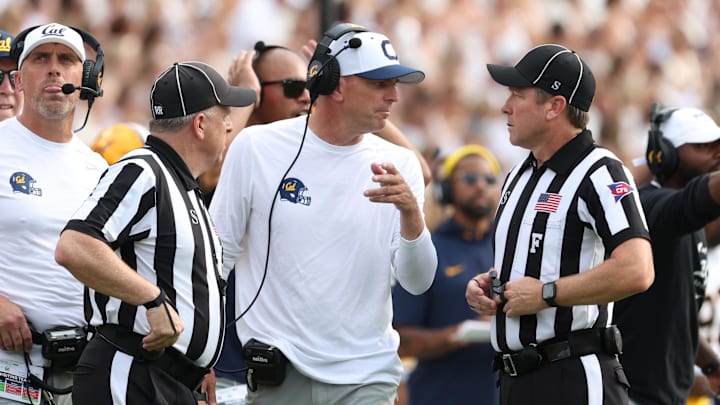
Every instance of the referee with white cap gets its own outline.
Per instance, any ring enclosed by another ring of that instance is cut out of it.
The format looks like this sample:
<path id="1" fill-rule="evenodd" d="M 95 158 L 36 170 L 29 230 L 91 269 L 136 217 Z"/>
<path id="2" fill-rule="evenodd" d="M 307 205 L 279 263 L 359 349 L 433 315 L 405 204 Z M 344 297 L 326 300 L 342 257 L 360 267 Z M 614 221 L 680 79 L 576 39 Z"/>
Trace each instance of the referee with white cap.
<path id="1" fill-rule="evenodd" d="M 488 65 L 488 70 L 495 81 L 509 88 L 509 95 L 501 110 L 506 115 L 511 144 L 530 150 L 528 157 L 513 167 L 505 180 L 496 216 L 494 268 L 470 280 L 466 292 L 467 303 L 478 313 L 492 315 L 491 341 L 497 353 L 494 366 L 500 369 L 500 404 L 628 404 L 628 382 L 616 356 L 622 351 L 620 332 L 612 324 L 612 302 L 646 290 L 652 283 L 654 274 L 648 232 L 633 178 L 628 170 L 612 152 L 595 144 L 587 125 L 595 88 L 595 80 L 589 68 L 576 53 L 560 45 L 546 44 L 531 49 L 515 66 Z"/>

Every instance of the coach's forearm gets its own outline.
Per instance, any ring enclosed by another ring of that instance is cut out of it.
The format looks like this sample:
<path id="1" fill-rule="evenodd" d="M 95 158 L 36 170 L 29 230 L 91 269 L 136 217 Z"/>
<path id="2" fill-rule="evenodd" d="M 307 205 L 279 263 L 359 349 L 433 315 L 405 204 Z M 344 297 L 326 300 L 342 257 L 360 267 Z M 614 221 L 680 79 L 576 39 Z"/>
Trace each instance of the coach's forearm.
<path id="1" fill-rule="evenodd" d="M 403 288 L 412 294 L 417 295 L 421 294 L 429 288 L 433 281 L 437 264 L 437 254 L 428 230 L 425 227 L 417 239 L 410 241 L 401 238 L 396 260 L 397 269 L 396 274 L 399 282 Z"/>

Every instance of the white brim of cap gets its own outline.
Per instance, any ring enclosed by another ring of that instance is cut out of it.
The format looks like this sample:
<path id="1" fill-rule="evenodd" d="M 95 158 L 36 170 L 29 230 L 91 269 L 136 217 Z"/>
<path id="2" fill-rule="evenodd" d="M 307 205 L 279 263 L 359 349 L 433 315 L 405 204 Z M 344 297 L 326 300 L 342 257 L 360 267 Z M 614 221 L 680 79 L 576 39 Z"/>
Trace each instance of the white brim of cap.
<path id="1" fill-rule="evenodd" d="M 54 43 L 66 46 L 72 50 L 78 57 L 82 61 L 84 61 L 86 57 L 84 48 L 84 44 L 82 41 L 78 44 L 74 44 L 74 43 L 66 39 L 61 37 L 50 36 L 41 39 L 31 44 L 31 46 L 27 48 L 24 48 L 18 60 L 18 67 L 21 67 L 24 61 L 35 49 L 41 45 L 49 43 Z"/>

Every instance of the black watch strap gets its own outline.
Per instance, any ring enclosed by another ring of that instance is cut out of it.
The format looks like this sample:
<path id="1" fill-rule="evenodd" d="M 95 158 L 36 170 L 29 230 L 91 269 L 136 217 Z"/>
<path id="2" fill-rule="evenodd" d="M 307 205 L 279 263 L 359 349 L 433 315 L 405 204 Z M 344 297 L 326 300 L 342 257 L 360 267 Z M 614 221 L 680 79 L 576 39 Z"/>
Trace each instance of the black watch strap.
<path id="1" fill-rule="evenodd" d="M 709 375 L 713 373 L 719 368 L 720 368 L 720 361 L 719 359 L 715 359 L 701 368 L 703 374 L 705 375 Z"/>
<path id="2" fill-rule="evenodd" d="M 160 289 L 160 292 L 158 296 L 154 299 L 143 304 L 143 306 L 147 309 L 151 309 L 159 306 L 163 304 L 167 299 L 167 297 L 163 289 Z"/>

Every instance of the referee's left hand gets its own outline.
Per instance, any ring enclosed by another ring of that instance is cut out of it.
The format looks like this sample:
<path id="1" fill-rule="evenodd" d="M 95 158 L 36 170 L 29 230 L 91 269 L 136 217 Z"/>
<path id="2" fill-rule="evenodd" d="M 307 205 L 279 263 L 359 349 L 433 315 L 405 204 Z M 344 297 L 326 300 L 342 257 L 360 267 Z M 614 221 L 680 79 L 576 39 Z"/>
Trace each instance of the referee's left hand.
<path id="1" fill-rule="evenodd" d="M 543 282 L 538 279 L 531 277 L 525 277 L 510 281 L 505 284 L 504 295 L 506 301 L 502 308 L 507 317 L 518 317 L 524 315 L 535 314 L 543 309 L 548 308 L 548 304 L 542 299 L 542 290 Z"/>
<path id="2" fill-rule="evenodd" d="M 164 304 L 147 310 L 146 313 L 147 319 L 150 326 L 150 333 L 143 338 L 143 349 L 150 351 L 157 351 L 173 345 L 178 339 L 184 328 L 183 324 L 174 308 L 166 302 L 162 303 Z"/>

